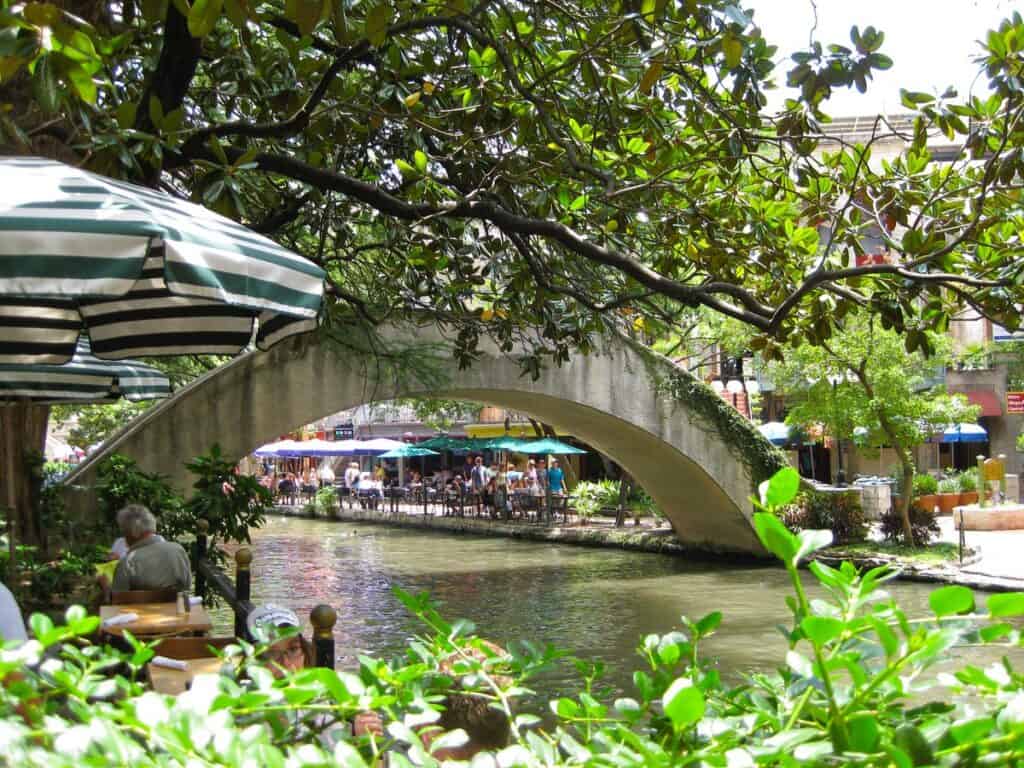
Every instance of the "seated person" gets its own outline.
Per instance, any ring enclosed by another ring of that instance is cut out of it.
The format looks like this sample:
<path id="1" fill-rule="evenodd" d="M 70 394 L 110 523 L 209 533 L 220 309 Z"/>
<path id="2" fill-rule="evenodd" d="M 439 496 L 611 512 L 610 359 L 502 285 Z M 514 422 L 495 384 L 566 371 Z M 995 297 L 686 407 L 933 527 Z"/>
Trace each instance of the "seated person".
<path id="1" fill-rule="evenodd" d="M 458 658 L 453 656 L 441 664 L 439 671 L 455 679 L 455 684 L 442 703 L 443 710 L 439 719 L 435 724 L 440 730 L 434 728 L 423 734 L 423 741 L 427 746 L 442 733 L 462 729 L 468 736 L 467 742 L 458 747 L 442 748 L 432 753 L 437 760 L 470 760 L 482 750 L 497 751 L 507 747 L 511 731 L 508 718 L 505 713 L 490 706 L 490 700 L 482 696 L 456 692 L 463 686 L 453 671 L 454 663 Z M 466 650 L 476 661 L 485 662 L 488 657 L 479 649 L 471 648 Z M 495 644 L 484 641 L 490 651 L 500 656 L 505 655 L 505 651 Z M 503 688 L 511 682 L 508 678 L 491 674 L 494 681 Z"/>
<path id="2" fill-rule="evenodd" d="M 0 646 L 5 642 L 16 641 L 20 644 L 28 639 L 25 623 L 19 606 L 14 596 L 5 584 L 0 583 Z"/>
<path id="3" fill-rule="evenodd" d="M 132 504 L 119 511 L 117 517 L 119 525 L 128 545 L 128 553 L 119 560 L 112 584 L 113 591 L 174 589 L 187 591 L 191 585 L 191 564 L 185 551 L 178 543 L 166 541 L 156 533 L 156 519 L 144 505 Z"/>
<path id="4" fill-rule="evenodd" d="M 301 634 L 294 634 L 272 643 L 265 652 L 263 657 L 278 678 L 287 672 L 295 672 L 314 665 L 312 646 Z M 255 609 L 248 615 L 246 624 L 249 635 L 257 643 L 273 642 L 282 630 L 301 627 L 297 615 L 289 609 L 272 604 L 266 604 Z"/>

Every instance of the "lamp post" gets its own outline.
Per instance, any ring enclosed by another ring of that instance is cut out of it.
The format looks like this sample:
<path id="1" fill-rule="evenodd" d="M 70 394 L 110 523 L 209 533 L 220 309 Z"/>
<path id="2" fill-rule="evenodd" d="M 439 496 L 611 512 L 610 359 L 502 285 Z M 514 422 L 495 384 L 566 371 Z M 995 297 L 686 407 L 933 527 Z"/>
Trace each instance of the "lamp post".
<path id="1" fill-rule="evenodd" d="M 842 463 L 842 441 L 838 434 L 838 429 L 836 429 L 835 439 L 837 454 L 837 462 L 836 485 L 842 487 L 846 485 L 846 478 Z M 832 387 L 832 391 L 834 418 L 834 426 L 838 421 L 837 396 L 837 389 L 838 385 L 841 381 L 846 380 L 844 376 L 837 374 L 829 374 L 827 378 Z"/>

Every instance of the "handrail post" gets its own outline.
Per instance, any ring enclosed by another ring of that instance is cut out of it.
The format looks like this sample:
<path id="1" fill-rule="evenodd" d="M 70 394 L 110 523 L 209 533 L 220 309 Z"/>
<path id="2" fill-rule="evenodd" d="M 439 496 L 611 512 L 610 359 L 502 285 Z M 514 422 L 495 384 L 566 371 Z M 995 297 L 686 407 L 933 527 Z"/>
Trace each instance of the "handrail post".
<path id="1" fill-rule="evenodd" d="M 236 578 L 235 582 L 236 598 L 238 603 L 250 601 L 251 585 L 251 573 L 250 568 L 252 560 L 252 550 L 248 547 L 242 547 L 237 550 L 235 555 L 236 567 Z M 247 636 L 246 617 L 236 610 L 235 617 L 235 636 L 240 638 Z"/>
<path id="2" fill-rule="evenodd" d="M 205 596 L 206 592 L 206 581 L 205 576 L 199 567 L 201 561 L 206 559 L 208 551 L 208 540 L 209 522 L 204 519 L 197 520 L 197 536 L 194 544 L 193 559 L 193 564 L 195 571 L 194 591 L 196 595 Z"/>
<path id="3" fill-rule="evenodd" d="M 335 645 L 333 631 L 337 618 L 336 610 L 325 604 L 319 604 L 311 611 L 310 618 L 314 629 L 313 634 L 315 661 L 317 667 L 329 668 L 333 669 L 335 664 Z"/>

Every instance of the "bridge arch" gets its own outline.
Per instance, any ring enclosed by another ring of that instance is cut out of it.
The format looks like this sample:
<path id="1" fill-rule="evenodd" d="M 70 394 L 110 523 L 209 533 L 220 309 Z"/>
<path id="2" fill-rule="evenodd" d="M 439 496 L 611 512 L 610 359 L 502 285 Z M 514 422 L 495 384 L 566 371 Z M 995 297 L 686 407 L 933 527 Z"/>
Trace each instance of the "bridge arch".
<path id="1" fill-rule="evenodd" d="M 109 441 L 68 479 L 71 485 L 91 488 L 97 464 L 114 451 L 134 457 L 144 469 L 168 475 L 174 487 L 186 491 L 190 481 L 182 463 L 218 442 L 226 455 L 240 457 L 302 424 L 374 400 L 427 396 L 469 400 L 519 411 L 560 428 L 600 450 L 629 471 L 663 509 L 680 540 L 700 548 L 723 552 L 764 554 L 752 529 L 750 496 L 759 481 L 784 464 L 784 457 L 709 389 L 666 360 L 623 340 L 610 340 L 599 353 L 573 356 L 565 365 L 544 369 L 537 381 L 523 376 L 517 362 L 492 347 L 471 367 L 431 381 L 374 372 L 313 334 L 284 341 L 267 351 L 249 353 L 199 379 L 146 413 Z M 389 331 L 393 344 L 420 345 L 436 357 L 445 344 L 433 330 Z"/>

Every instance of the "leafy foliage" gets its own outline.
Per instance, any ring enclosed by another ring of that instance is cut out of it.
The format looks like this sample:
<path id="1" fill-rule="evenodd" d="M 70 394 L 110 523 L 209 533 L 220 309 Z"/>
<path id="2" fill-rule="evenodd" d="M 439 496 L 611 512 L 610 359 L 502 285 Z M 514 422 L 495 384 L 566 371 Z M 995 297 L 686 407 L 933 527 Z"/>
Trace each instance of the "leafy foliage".
<path id="1" fill-rule="evenodd" d="M 334 4 L 298 0 L 258 7 L 238 0 L 130 3 L 123 11 L 75 0 L 66 8 L 45 1 L 11 5 L 0 15 L 0 100 L 12 106 L 0 119 L 5 152 L 68 154 L 95 170 L 176 190 L 284 242 L 328 267 L 332 288 L 328 319 L 336 327 L 390 320 L 434 320 L 452 335 L 460 362 L 471 362 L 484 336 L 521 351 L 524 370 L 535 373 L 542 359 L 564 360 L 570 349 L 592 349 L 599 333 L 637 327 L 656 334 L 689 322 L 691 310 L 701 306 L 754 328 L 756 348 L 771 359 L 792 339 L 827 340 L 851 308 L 868 305 L 918 349 L 966 303 L 1012 328 L 1018 324 L 1021 267 L 1014 255 L 1021 169 L 1019 50 L 1024 22 L 1015 14 L 989 35 L 978 55 L 994 95 L 966 100 L 905 92 L 913 125 L 895 126 L 881 119 L 854 141 L 828 133 L 827 100 L 835 88 L 866 88 L 874 73 L 890 68 L 881 29 L 854 26 L 845 44 L 812 43 L 782 70 L 753 13 L 728 0 L 616 4 L 576 0 L 568 3 Z M 800 90 L 778 115 L 764 113 L 765 93 L 783 79 Z M 954 161 L 934 164 L 929 139 L 939 133 L 955 144 Z M 880 146 L 895 140 L 904 150 L 886 163 L 873 162 Z M 857 262 L 874 247 L 891 253 L 891 260 Z"/>
<path id="2" fill-rule="evenodd" d="M 155 651 L 131 638 L 126 652 L 89 644 L 99 620 L 74 607 L 60 626 L 37 614 L 31 622 L 37 641 L 0 651 L 0 678 L 18 683 L 0 686 L 6 759 L 21 766 L 106 765 L 110 755 L 121 755 L 138 767 L 196 762 L 211 765 L 372 766 L 384 759 L 399 765 L 438 766 L 438 747 L 465 742 L 464 732 L 425 738 L 438 719 L 438 704 L 458 680 L 461 692 L 483 699 L 509 719 L 510 744 L 492 756 L 497 765 L 686 765 L 826 768 L 832 766 L 1012 765 L 1024 745 L 1024 680 L 1009 660 L 985 669 L 967 663 L 936 677 L 935 668 L 959 644 L 983 644 L 1018 653 L 1022 636 L 1014 622 L 1024 614 L 1024 593 L 979 596 L 960 586 L 937 588 L 929 598 L 930 618 L 908 616 L 883 590 L 896 573 L 881 567 L 859 574 L 848 562 L 838 569 L 811 562 L 810 573 L 824 596 L 810 602 L 797 562 L 831 542 L 827 531 L 787 532 L 770 506 L 754 518 L 763 545 L 782 559 L 793 581 L 792 625 L 783 629 L 789 649 L 775 672 L 750 674 L 739 685 L 729 685 L 701 653 L 707 638 L 728 629 L 729 617 L 718 611 L 694 621 L 683 616 L 678 629 L 641 638 L 631 692 L 606 691 L 601 666 L 573 659 L 581 677 L 578 690 L 549 702 L 546 723 L 533 711 L 529 679 L 565 654 L 523 642 L 504 652 L 476 637 L 469 621 L 445 622 L 426 595 L 397 594 L 406 607 L 424 623 L 427 632 L 411 640 L 404 657 L 386 661 L 361 656 L 357 672 L 309 669 L 277 678 L 259 663 L 260 649 L 244 644 L 227 649 L 222 674 L 197 677 L 188 693 L 173 698 L 143 691 L 141 669 Z M 367 709 L 380 714 L 382 731 L 353 736 L 347 723 Z M 764 497 L 790 503 L 782 482 L 766 487 Z"/>
<path id="3" fill-rule="evenodd" d="M 866 539 L 869 526 L 856 492 L 840 493 L 826 493 L 811 490 L 801 494 L 792 505 L 785 506 L 786 512 L 783 518 L 789 530 L 796 532 L 811 529 L 825 529 L 831 532 L 834 544 L 839 545 L 859 542 Z"/>
<path id="4" fill-rule="evenodd" d="M 913 493 L 915 498 L 924 495 L 936 494 L 938 490 L 938 479 L 927 473 L 919 473 L 914 476 L 913 483 Z"/>
<path id="5" fill-rule="evenodd" d="M 918 547 L 926 546 L 940 535 L 941 531 L 933 511 L 925 509 L 919 505 L 912 504 L 909 512 L 911 528 L 913 533 L 912 545 Z M 885 540 L 891 542 L 896 543 L 902 540 L 902 522 L 898 514 L 889 511 L 881 517 L 881 531 Z"/>
<path id="6" fill-rule="evenodd" d="M 570 505 L 581 518 L 587 519 L 597 514 L 603 509 L 617 507 L 619 500 L 619 482 L 605 479 L 597 481 L 580 481 L 571 492 L 569 501 Z"/>
<path id="7" fill-rule="evenodd" d="M 157 517 L 162 526 L 170 526 L 165 530 L 172 539 L 180 526 L 178 522 L 183 512 L 183 500 L 170 486 L 164 477 L 156 473 L 148 473 L 141 469 L 135 460 L 120 454 L 112 454 L 97 467 L 97 480 L 95 488 L 99 513 L 109 529 L 113 529 L 118 511 L 126 505 L 135 503 L 144 505 Z"/>

